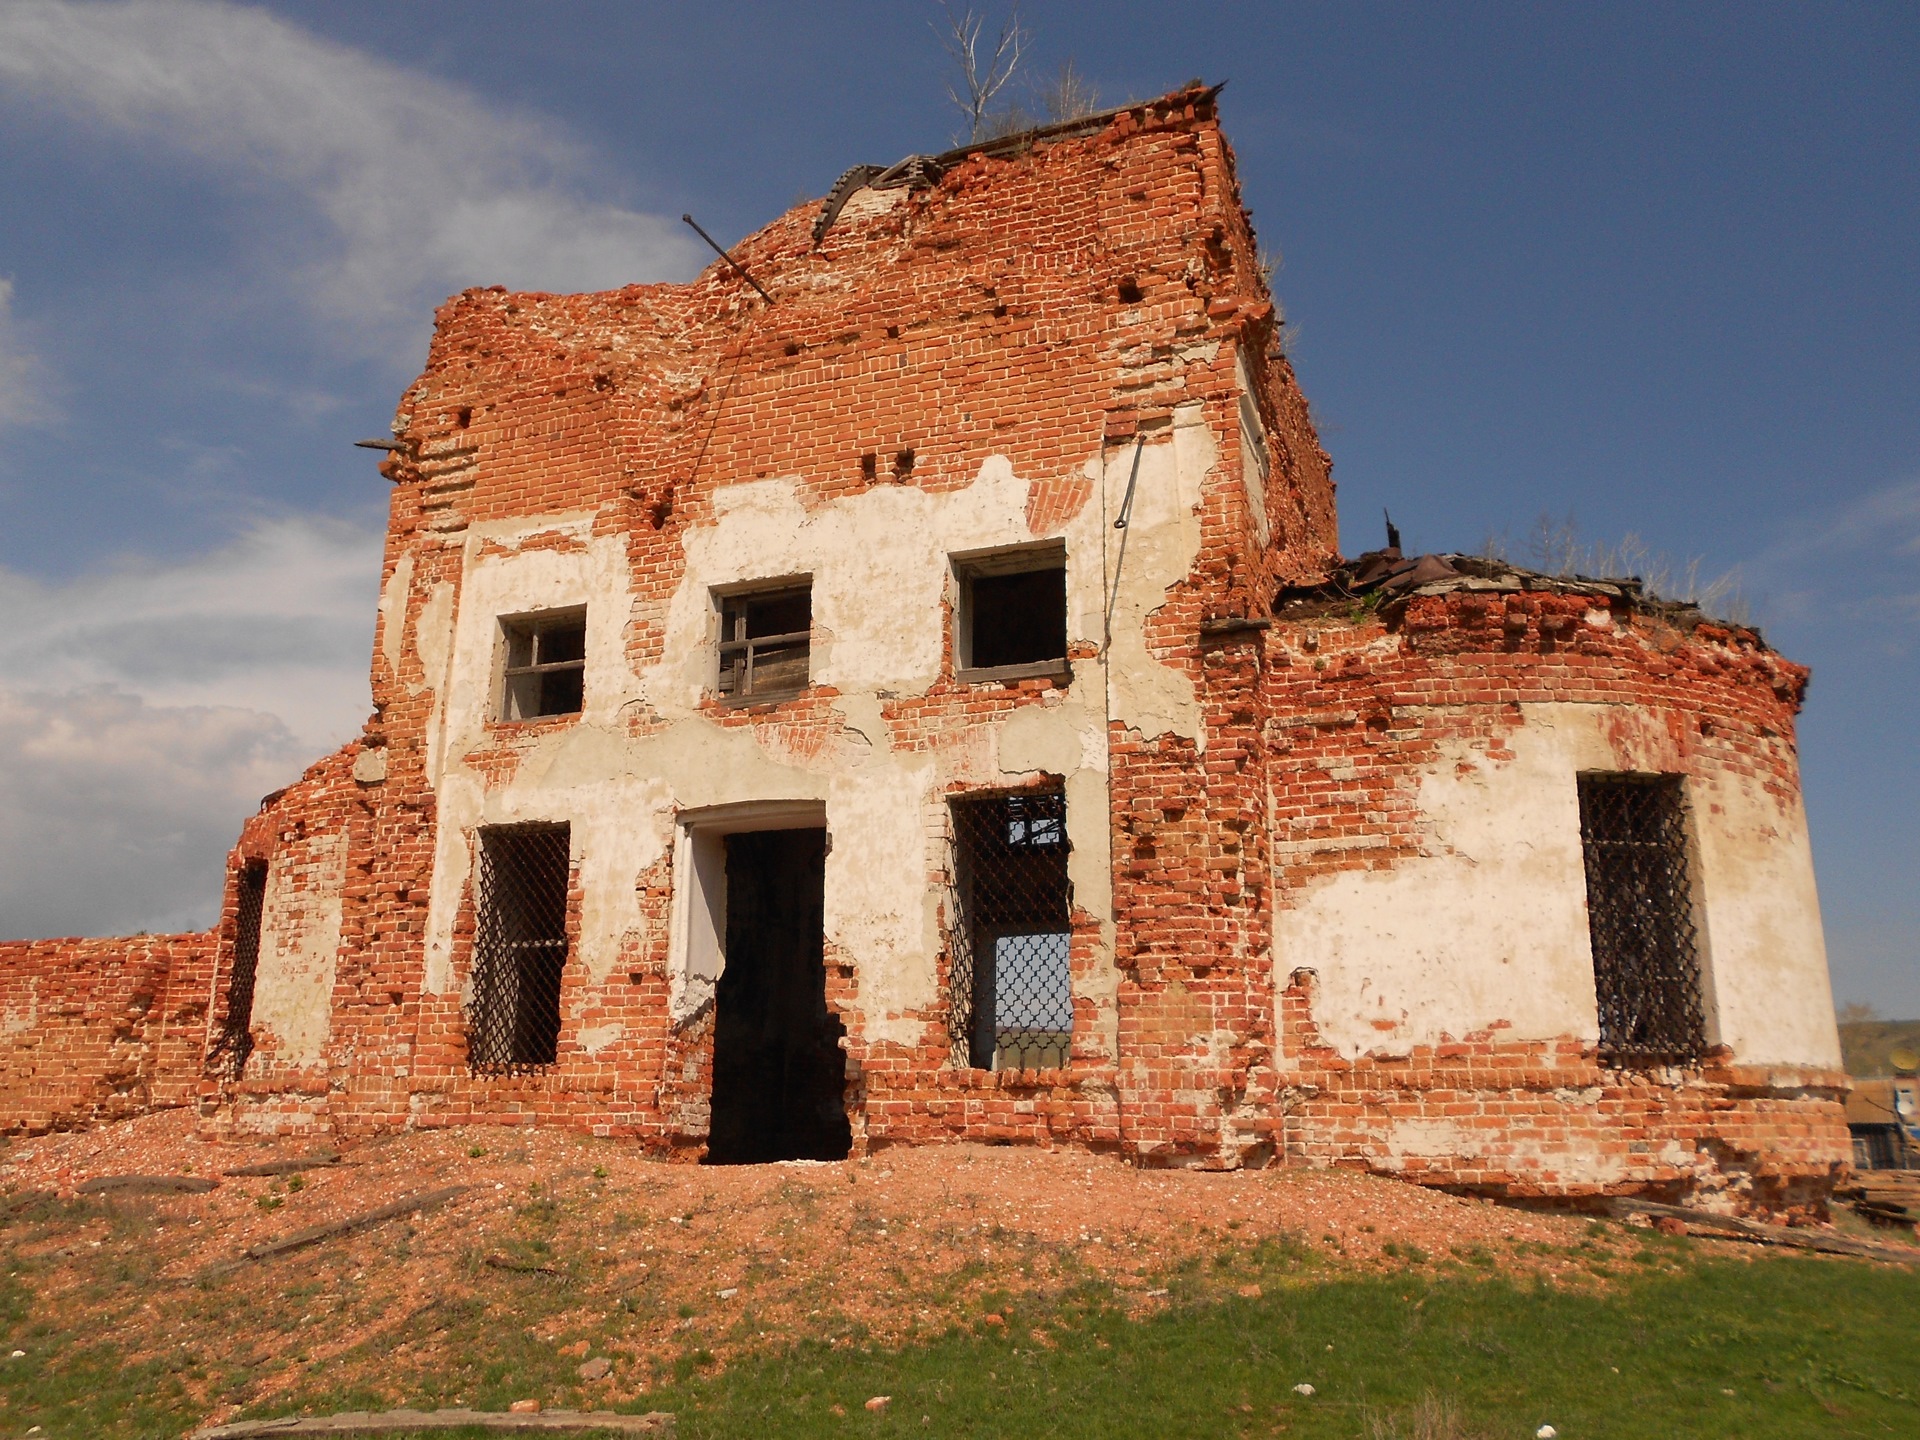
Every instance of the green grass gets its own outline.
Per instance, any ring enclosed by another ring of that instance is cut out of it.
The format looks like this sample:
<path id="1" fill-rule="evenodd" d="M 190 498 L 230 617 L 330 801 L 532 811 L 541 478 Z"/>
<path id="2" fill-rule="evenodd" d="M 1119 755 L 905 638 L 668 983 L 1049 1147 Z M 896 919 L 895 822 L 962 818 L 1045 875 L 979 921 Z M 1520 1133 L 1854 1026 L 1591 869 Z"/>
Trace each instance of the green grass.
<path id="1" fill-rule="evenodd" d="M 1012 1313 L 1004 1337 L 953 1336 L 899 1353 L 831 1351 L 814 1342 L 660 1392 L 654 1403 L 679 1413 L 681 1436 L 825 1436 L 844 1432 L 836 1404 L 868 1433 L 953 1436 L 1282 1435 L 1293 1437 L 1529 1436 L 1550 1422 L 1562 1437 L 1824 1437 L 1920 1435 L 1920 1276 L 1793 1257 L 1695 1263 L 1625 1282 L 1606 1295 L 1457 1275 L 1310 1280 L 1261 1295 L 1191 1304 L 1138 1324 L 1096 1300 Z M 894 1397 L 884 1416 L 863 1414 L 863 1401 L 876 1394 Z M 1044 1328 L 1053 1348 L 1033 1343 L 1034 1327 Z M 1310 1399 L 1292 1392 L 1298 1382 L 1316 1387 Z"/>
<path id="2" fill-rule="evenodd" d="M 889 1351 L 840 1315 L 824 1314 L 811 1334 L 759 1340 L 750 1300 L 730 1322 L 711 1315 L 690 1328 L 638 1407 L 677 1411 L 681 1437 L 882 1436 L 1267 1436 L 1424 1440 L 1530 1436 L 1545 1422 L 1567 1438 L 1920 1436 L 1920 1274 L 1794 1254 L 1710 1259 L 1691 1240 L 1630 1239 L 1623 1254 L 1604 1228 L 1554 1259 L 1609 1266 L 1606 1287 L 1503 1278 L 1483 1249 L 1419 1256 L 1403 1245 L 1398 1273 L 1360 1273 L 1308 1245 L 1265 1242 L 1196 1258 L 1146 1283 L 1169 1292 L 1160 1313 L 1133 1321 L 1125 1293 L 1091 1278 L 1049 1301 L 990 1294 L 970 1312 L 975 1324 Z M 601 1354 L 654 1302 L 637 1293 L 588 1316 L 567 1280 L 478 1269 L 466 1277 L 489 1291 L 441 1294 L 406 1320 L 405 1334 L 443 1340 L 434 1368 L 403 1366 L 373 1343 L 323 1364 L 308 1351 L 320 1328 L 374 1320 L 344 1259 L 273 1271 L 271 1287 L 167 1286 L 101 1255 L 92 1316 L 65 1315 L 34 1300 L 44 1265 L 9 1246 L 0 1262 L 0 1436 L 175 1437 L 202 1419 L 208 1395 L 244 1398 L 263 1375 L 279 1375 L 287 1388 L 255 1414 L 385 1407 L 394 1401 L 348 1376 L 408 1376 L 407 1404 L 501 1409 L 523 1394 L 586 1409 L 596 1400 L 572 1375 L 578 1361 L 532 1333 L 538 1327 L 594 1336 Z M 59 1232 L 102 1209 L 53 1202 L 7 1227 L 16 1242 Z M 137 1326 L 168 1341 L 164 1358 L 129 1366 L 124 1349 Z M 546 1254 L 544 1211 L 533 1204 L 517 1249 Z M 753 1347 L 722 1371 L 709 1351 L 722 1332 Z M 862 1409 L 874 1394 L 894 1397 L 883 1415 Z"/>

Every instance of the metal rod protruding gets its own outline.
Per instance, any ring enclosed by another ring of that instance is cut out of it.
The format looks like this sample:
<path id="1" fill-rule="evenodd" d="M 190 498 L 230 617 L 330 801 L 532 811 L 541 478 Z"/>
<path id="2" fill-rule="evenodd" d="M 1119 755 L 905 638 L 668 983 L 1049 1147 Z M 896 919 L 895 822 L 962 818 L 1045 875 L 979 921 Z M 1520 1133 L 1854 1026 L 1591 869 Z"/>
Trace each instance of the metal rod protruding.
<path id="1" fill-rule="evenodd" d="M 753 278 L 751 274 L 707 233 L 693 218 L 690 214 L 683 214 L 682 219 L 688 225 L 724 260 L 745 279 L 748 284 L 770 305 L 775 303 L 773 297 Z"/>

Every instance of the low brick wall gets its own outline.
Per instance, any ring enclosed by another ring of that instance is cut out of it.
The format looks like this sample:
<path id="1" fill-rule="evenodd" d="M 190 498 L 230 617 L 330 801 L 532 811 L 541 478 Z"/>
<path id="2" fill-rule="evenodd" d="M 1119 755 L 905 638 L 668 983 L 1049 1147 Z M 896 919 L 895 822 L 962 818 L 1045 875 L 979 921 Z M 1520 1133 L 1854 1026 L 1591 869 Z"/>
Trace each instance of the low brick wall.
<path id="1" fill-rule="evenodd" d="M 0 942 L 0 1131 L 37 1133 L 132 1117 L 156 1109 L 192 1103 L 198 1092 L 206 1040 L 207 1004 L 216 945 L 213 931 L 180 935 Z"/>

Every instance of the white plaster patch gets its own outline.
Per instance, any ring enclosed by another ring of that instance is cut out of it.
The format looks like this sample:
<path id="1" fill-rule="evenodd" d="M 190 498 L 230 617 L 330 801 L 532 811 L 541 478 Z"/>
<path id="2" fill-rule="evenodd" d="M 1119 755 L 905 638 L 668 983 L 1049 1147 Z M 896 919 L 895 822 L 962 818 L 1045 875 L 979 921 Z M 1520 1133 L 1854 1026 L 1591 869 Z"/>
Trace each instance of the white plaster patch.
<path id="1" fill-rule="evenodd" d="M 1420 777 L 1418 803 L 1427 837 L 1423 855 L 1386 869 L 1342 871 L 1311 882 L 1275 917 L 1275 973 L 1306 967 L 1318 972 L 1313 1013 L 1324 1039 L 1345 1054 L 1392 1053 L 1501 1026 L 1507 1039 L 1599 1038 L 1576 787 L 1581 771 L 1634 770 L 1671 773 L 1682 768 L 1673 728 L 1664 714 L 1619 706 L 1549 704 L 1522 706 L 1522 725 L 1503 734 L 1513 758 L 1496 761 L 1480 746 L 1456 742 Z M 1803 816 L 1796 801 L 1785 807 L 1752 779 L 1701 768 L 1687 785 L 1698 841 L 1703 976 L 1710 1040 L 1725 1038 L 1739 1058 L 1825 1063 L 1838 1055 Z M 1304 849 L 1334 847 L 1330 842 L 1294 842 Z"/>
<path id="2" fill-rule="evenodd" d="M 409 551 L 397 561 L 394 572 L 382 590 L 378 605 L 380 636 L 380 651 L 390 675 L 397 677 L 404 645 L 406 617 L 414 569 L 414 556 Z"/>
<path id="3" fill-rule="evenodd" d="M 281 848 L 268 872 L 251 1024 L 272 1036 L 274 1063 L 302 1069 L 322 1062 L 329 1029 L 341 930 L 348 843 L 345 832 L 334 832 Z"/>

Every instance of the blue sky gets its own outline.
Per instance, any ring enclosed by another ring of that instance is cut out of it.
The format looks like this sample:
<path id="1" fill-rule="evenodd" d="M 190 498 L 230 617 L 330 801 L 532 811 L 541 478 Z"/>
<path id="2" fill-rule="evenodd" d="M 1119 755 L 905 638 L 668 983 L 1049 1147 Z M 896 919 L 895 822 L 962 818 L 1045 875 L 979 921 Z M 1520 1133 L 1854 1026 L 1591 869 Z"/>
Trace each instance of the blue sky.
<path id="1" fill-rule="evenodd" d="M 432 305 L 467 283 L 575 289 L 689 276 L 704 260 L 676 218 L 689 209 L 724 240 L 749 232 L 850 166 L 945 147 L 954 129 L 931 0 L 796 6 L 482 3 L 79 4 L 15 0 L 0 6 L 0 597 L 13 622 L 0 638 L 0 935 L 172 928 L 209 920 L 223 852 L 257 797 L 359 727 L 386 487 L 352 439 L 381 432 L 423 357 Z M 1920 1015 L 1920 669 L 1920 11 L 1911 6 L 1077 5 L 1028 0 L 1031 76 L 1072 60 L 1114 104 L 1200 78 L 1229 81 L 1222 108 L 1263 244 L 1276 251 L 1297 366 L 1335 464 L 1348 549 L 1377 545 L 1384 505 L 1418 548 L 1473 548 L 1502 533 L 1519 559 L 1543 513 L 1607 544 L 1629 535 L 1709 577 L 1737 569 L 1746 605 L 1772 641 L 1816 670 L 1801 746 L 1838 996 Z"/>

